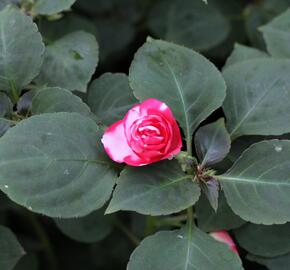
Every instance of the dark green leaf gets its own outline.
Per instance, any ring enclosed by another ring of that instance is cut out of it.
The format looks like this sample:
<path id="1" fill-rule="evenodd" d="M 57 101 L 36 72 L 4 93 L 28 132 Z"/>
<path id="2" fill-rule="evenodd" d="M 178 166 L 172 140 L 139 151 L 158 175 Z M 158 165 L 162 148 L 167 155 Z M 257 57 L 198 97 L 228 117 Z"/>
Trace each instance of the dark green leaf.
<path id="1" fill-rule="evenodd" d="M 223 107 L 227 120 L 227 126 L 232 138 L 236 138 L 243 135 L 280 135 L 284 133 L 290 132 L 290 125 L 285 125 L 285 123 L 290 122 L 290 113 L 289 109 L 290 103 L 290 79 L 289 75 L 290 69 L 290 60 L 264 59 L 255 59 L 242 62 L 231 66 L 226 69 L 223 74 L 227 84 L 227 95 Z"/>
<path id="2" fill-rule="evenodd" d="M 231 140 L 229 135 L 225 127 L 224 119 L 222 118 L 215 122 L 202 127 L 196 132 L 195 137 L 195 143 L 196 151 L 201 162 L 201 167 L 212 165 L 219 162 L 224 159 L 229 152 L 231 144 Z"/>
<path id="3" fill-rule="evenodd" d="M 88 33 L 78 31 L 76 32 L 70 33 L 46 47 L 45 59 L 40 73 L 36 80 L 37 84 L 46 85 L 52 87 L 62 87 L 69 90 L 77 90 L 85 92 L 87 85 L 95 71 L 98 61 L 98 45 L 94 36 Z"/>
<path id="4" fill-rule="evenodd" d="M 235 44 L 234 49 L 231 54 L 228 58 L 224 67 L 225 68 L 229 67 L 231 65 L 244 61 L 253 59 L 264 58 L 268 58 L 269 56 L 268 54 L 260 50 L 243 45 L 239 44 Z"/>
<path id="5" fill-rule="evenodd" d="M 264 26 L 260 28 L 263 33 L 263 35 L 265 39 L 267 48 L 270 54 L 275 57 L 284 58 L 290 58 L 290 45 L 289 47 L 290 39 L 290 9 L 289 9 L 283 13 L 279 16 L 273 19 L 271 22 Z"/>
<path id="6" fill-rule="evenodd" d="M 13 110 L 13 106 L 10 100 L 6 94 L 0 92 L 0 137 L 8 130 L 11 124 L 11 122 L 6 118 L 10 118 L 10 116 Z"/>
<path id="7" fill-rule="evenodd" d="M 78 97 L 67 90 L 61 88 L 56 87 L 52 88 L 45 88 L 37 92 L 34 97 L 32 101 L 32 114 L 36 115 L 37 114 L 49 113 L 56 112 L 77 112 L 86 116 L 90 116 L 91 114 L 89 107 Z"/>
<path id="8" fill-rule="evenodd" d="M 38 263 L 37 256 L 33 254 L 27 254 L 20 259 L 15 268 L 12 269 L 15 270 L 38 270 L 39 268 Z"/>
<path id="9" fill-rule="evenodd" d="M 157 4 L 153 10 L 149 20 L 149 25 L 152 31 L 157 34 L 158 37 L 163 38 L 169 41 L 192 48 L 196 50 L 207 50 L 219 44 L 226 39 L 230 30 L 230 26 L 228 21 L 220 11 L 213 4 L 205 5 L 202 1 L 182 0 L 176 0 L 172 1 L 162 1 Z M 163 17 L 159 15 L 163 13 Z"/>
<path id="10" fill-rule="evenodd" d="M 247 224 L 236 230 L 235 233 L 236 238 L 240 246 L 247 250 L 250 253 L 261 256 L 266 257 L 273 257 L 286 254 L 290 252 L 290 222 L 282 225 L 274 225 L 270 226 L 251 224 Z"/>
<path id="11" fill-rule="evenodd" d="M 103 206 L 110 196 L 116 179 L 116 173 L 103 150 L 100 139 L 102 132 L 92 120 L 76 113 L 53 113 L 34 116 L 21 122 L 7 132 L 0 140 L 0 188 L 14 201 L 33 211 L 50 216 L 67 218 L 83 216 Z"/>
<path id="12" fill-rule="evenodd" d="M 198 199 L 200 195 L 200 189 L 197 183 L 193 183 L 192 180 L 193 176 L 187 175 L 182 171 L 178 162 L 174 160 L 175 161 L 164 161 L 145 167 L 127 167 L 123 170 L 119 179 L 111 201 L 105 213 L 112 213 L 121 210 L 129 210 L 144 214 L 153 215 L 165 215 L 181 211 L 194 204 Z"/>
<path id="13" fill-rule="evenodd" d="M 18 96 L 23 86 L 27 85 L 34 77 L 38 75 L 43 60 L 44 46 L 42 42 L 41 36 L 36 26 L 30 17 L 25 15 L 20 11 L 10 6 L 8 6 L 1 11 L 0 12 L 0 62 L 0 89 L 5 91 L 15 98 L 15 94 Z"/>
<path id="14" fill-rule="evenodd" d="M 89 88 L 88 93 L 87 102 L 90 107 L 92 111 L 96 116 L 99 122 L 106 125 L 109 125 L 123 118 L 128 110 L 137 102 L 136 98 L 133 95 L 132 90 L 129 86 L 128 78 L 125 74 L 119 73 L 111 74 L 113 73 L 105 73 L 97 79 L 93 81 Z"/>
<path id="15" fill-rule="evenodd" d="M 256 262 L 266 266 L 269 270 L 289 270 L 290 258 L 290 253 L 282 256 L 271 258 L 266 258 L 250 255 L 252 256 L 247 256 L 248 259 Z"/>
<path id="16" fill-rule="evenodd" d="M 246 220 L 254 223 L 267 225 L 274 224 L 282 224 L 290 220 L 290 199 L 289 195 L 290 189 L 290 177 L 289 173 L 290 163 L 290 141 L 286 140 L 270 140 L 257 143 L 248 148 L 234 164 L 231 169 L 224 174 L 218 177 L 221 183 L 228 202 L 234 212 Z"/>
<path id="17" fill-rule="evenodd" d="M 69 237 L 77 241 L 87 243 L 93 243 L 101 240 L 108 236 L 112 230 L 112 225 L 113 219 L 109 216 L 104 216 L 103 210 L 98 210 L 86 216 L 81 218 L 63 219 L 55 219 L 55 223 L 62 232 Z"/>
<path id="18" fill-rule="evenodd" d="M 12 232 L 7 228 L 0 225 L 0 269 L 7 270 L 12 270 L 18 261 L 25 253 L 21 246 Z"/>
<path id="19" fill-rule="evenodd" d="M 224 244 L 217 241 L 205 233 L 196 228 L 187 228 L 175 231 L 162 231 L 146 238 L 141 243 L 135 250 L 131 256 L 127 269 L 128 270 L 166 270 L 170 269 L 179 270 L 194 270 L 198 269 L 215 270 L 243 270 L 239 257 Z"/>
<path id="20" fill-rule="evenodd" d="M 217 213 L 213 210 L 208 201 L 203 194 L 200 199 L 196 205 L 196 209 L 198 225 L 201 230 L 213 232 L 211 231 L 229 230 L 240 226 L 246 222 L 235 214 L 233 212 L 227 203 L 223 192 L 220 192 L 219 196 Z"/>
<path id="21" fill-rule="evenodd" d="M 149 98 L 156 98 L 166 103 L 172 110 L 184 131 L 186 139 L 190 144 L 192 133 L 203 120 L 221 105 L 225 97 L 225 83 L 219 72 L 214 65 L 201 55 L 187 48 L 163 41 L 149 39 L 137 52 L 130 68 L 129 78 L 130 84 L 134 91 L 135 96 L 141 100 Z"/>

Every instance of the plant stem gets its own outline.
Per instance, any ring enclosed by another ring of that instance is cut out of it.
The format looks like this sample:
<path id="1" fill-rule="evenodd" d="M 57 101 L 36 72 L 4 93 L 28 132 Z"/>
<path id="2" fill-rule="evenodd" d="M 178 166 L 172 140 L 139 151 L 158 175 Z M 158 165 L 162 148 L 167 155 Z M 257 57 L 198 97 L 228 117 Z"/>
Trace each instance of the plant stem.
<path id="1" fill-rule="evenodd" d="M 193 208 L 192 206 L 188 208 L 187 211 L 187 225 L 191 228 L 193 224 Z"/>
<path id="2" fill-rule="evenodd" d="M 56 257 L 54 253 L 52 248 L 51 243 L 41 223 L 40 223 L 35 215 L 29 212 L 27 212 L 26 215 L 30 221 L 30 222 L 34 229 L 43 247 L 48 262 L 51 270 L 57 270 L 58 268 Z"/>
<path id="3" fill-rule="evenodd" d="M 135 246 L 138 246 L 140 244 L 140 240 L 120 221 L 116 222 L 115 224 L 117 227 L 118 228 L 128 237 Z"/>

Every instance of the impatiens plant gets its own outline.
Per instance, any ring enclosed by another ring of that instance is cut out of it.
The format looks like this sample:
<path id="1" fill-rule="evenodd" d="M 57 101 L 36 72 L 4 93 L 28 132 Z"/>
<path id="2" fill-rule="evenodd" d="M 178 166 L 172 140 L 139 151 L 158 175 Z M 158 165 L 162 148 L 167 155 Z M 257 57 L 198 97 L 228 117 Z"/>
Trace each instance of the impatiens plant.
<path id="1" fill-rule="evenodd" d="M 244 1 L 196 0 L 142 1 L 90 0 L 1 0 L 0 5 L 0 250 L 0 270 L 72 269 L 183 270 L 224 270 L 261 269 L 258 263 L 272 270 L 289 269 L 290 257 L 290 11 L 288 0 L 266 0 L 248 4 Z"/>

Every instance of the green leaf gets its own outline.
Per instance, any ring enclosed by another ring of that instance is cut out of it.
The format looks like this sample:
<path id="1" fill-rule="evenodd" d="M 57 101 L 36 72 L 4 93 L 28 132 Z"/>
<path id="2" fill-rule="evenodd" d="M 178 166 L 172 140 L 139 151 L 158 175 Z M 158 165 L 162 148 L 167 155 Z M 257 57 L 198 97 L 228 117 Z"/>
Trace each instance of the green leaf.
<path id="1" fill-rule="evenodd" d="M 13 110 L 13 106 L 10 100 L 7 95 L 1 92 L 0 93 L 0 137 L 8 130 L 11 124 L 11 123 L 8 118 L 9 118 Z"/>
<path id="2" fill-rule="evenodd" d="M 50 216 L 67 218 L 83 216 L 103 206 L 110 196 L 116 179 L 116 171 L 112 168 L 113 164 L 108 159 L 101 144 L 101 138 L 102 132 L 92 120 L 76 113 L 54 113 L 35 116 L 21 122 L 7 132 L 0 140 L 0 188 L 14 201 L 32 211 Z"/>
<path id="3" fill-rule="evenodd" d="M 52 15 L 68 9 L 71 7 L 76 0 L 36 0 L 33 6 L 33 7 L 32 11 L 37 14 L 44 15 Z"/>
<path id="4" fill-rule="evenodd" d="M 254 48 L 239 44 L 235 44 L 234 49 L 231 54 L 228 58 L 224 67 L 225 68 L 226 68 L 234 64 L 248 60 L 262 58 L 268 58 L 269 56 L 267 53 L 262 51 L 255 48 Z"/>
<path id="5" fill-rule="evenodd" d="M 193 176 L 187 175 L 182 171 L 178 162 L 174 160 L 175 161 L 164 161 L 145 167 L 126 167 L 122 172 L 119 179 L 111 201 L 105 213 L 112 213 L 121 210 L 128 210 L 135 211 L 142 214 L 153 215 L 165 215 L 181 211 L 194 204 L 198 199 L 200 195 L 200 189 L 197 183 L 193 183 L 192 180 Z"/>
<path id="6" fill-rule="evenodd" d="M 32 254 L 27 254 L 20 259 L 15 268 L 12 269 L 15 270 L 38 270 L 39 268 L 37 257 L 36 255 Z"/>
<path id="7" fill-rule="evenodd" d="M 156 98 L 166 103 L 172 110 L 176 118 L 179 122 L 185 133 L 186 141 L 191 142 L 192 133 L 203 120 L 221 105 L 225 97 L 225 83 L 219 72 L 214 65 L 201 55 L 189 49 L 165 41 L 149 39 L 137 52 L 130 68 L 129 78 L 130 84 L 134 91 L 135 96 L 141 100 L 149 98 Z"/>
<path id="8" fill-rule="evenodd" d="M 106 237 L 111 233 L 113 226 L 113 219 L 109 216 L 104 216 L 103 210 L 98 210 L 86 216 L 81 218 L 65 219 L 55 219 L 55 222 L 59 229 L 67 236 L 74 240 L 81 242 L 88 243 L 92 243 L 103 240 Z"/>
<path id="9" fill-rule="evenodd" d="M 222 185 L 227 200 L 233 211 L 244 219 L 253 223 L 269 225 L 274 224 L 282 224 L 290 220 L 290 214 L 289 210 L 290 204 L 290 199 L 289 195 L 290 189 L 290 177 L 289 173 L 290 163 L 290 141 L 286 140 L 270 140 L 257 143 L 248 148 L 234 164 L 230 170 L 224 174 L 218 177 Z"/>
<path id="10" fill-rule="evenodd" d="M 243 135 L 280 135 L 284 133 L 290 132 L 290 125 L 285 125 L 285 123 L 290 122 L 290 113 L 289 109 L 290 103 L 290 79 L 289 75 L 290 69 L 290 60 L 264 59 L 256 59 L 242 62 L 231 66 L 226 69 L 223 74 L 227 84 L 227 95 L 223 107 L 227 120 L 227 126 L 232 138 L 236 138 Z"/>
<path id="11" fill-rule="evenodd" d="M 10 6 L 8 6 L 1 11 L 0 12 L 0 52 L 0 89 L 7 92 L 16 99 L 24 86 L 31 82 L 32 79 L 38 75 L 43 60 L 44 46 L 42 42 L 41 36 L 36 26 L 30 17 L 25 15 L 17 9 Z"/>
<path id="12" fill-rule="evenodd" d="M 137 101 L 133 95 L 132 90 L 129 85 L 128 78 L 125 74 L 119 73 L 111 74 L 113 73 L 105 73 L 97 79 L 93 81 L 88 90 L 87 102 L 90 107 L 92 111 L 96 116 L 99 122 L 106 125 L 109 125 L 123 118 L 128 110 L 133 107 L 133 106 Z"/>
<path id="13" fill-rule="evenodd" d="M 53 88 L 45 88 L 37 92 L 34 97 L 32 101 L 32 114 L 36 115 L 37 114 L 57 112 L 76 112 L 82 114 L 86 116 L 90 116 L 91 114 L 89 107 L 77 96 L 73 94 L 69 91 L 65 89 L 55 87 Z"/>
<path id="14" fill-rule="evenodd" d="M 260 28 L 263 34 L 264 38 L 266 42 L 267 49 L 272 56 L 282 58 L 290 58 L 290 45 L 289 47 L 290 39 L 290 9 L 288 9 L 279 16 L 275 18 L 270 22 L 264 26 Z"/>
<path id="15" fill-rule="evenodd" d="M 98 45 L 94 36 L 88 33 L 78 31 L 69 34 L 51 44 L 46 47 L 45 57 L 40 74 L 36 79 L 37 84 L 46 85 L 52 87 L 61 87 L 70 90 L 77 90 L 85 92 L 87 85 L 95 71 L 98 61 Z"/>
<path id="16" fill-rule="evenodd" d="M 251 224 L 247 224 L 236 230 L 235 233 L 236 238 L 240 246 L 242 247 L 250 253 L 261 256 L 266 257 L 273 257 L 286 254 L 290 252 L 290 222 L 282 225 L 274 225 L 270 226 Z"/>
<path id="17" fill-rule="evenodd" d="M 194 270 L 198 269 L 215 270 L 243 270 L 239 257 L 224 244 L 215 240 L 210 236 L 196 228 L 189 228 L 187 227 L 180 230 L 174 231 L 162 231 L 146 238 L 141 243 L 135 250 L 131 256 L 127 269 L 130 270 L 166 270 L 170 269 L 179 270 Z"/>
<path id="18" fill-rule="evenodd" d="M 195 137 L 195 145 L 197 154 L 201 162 L 201 166 L 209 166 L 219 162 L 223 160 L 230 151 L 231 141 L 230 137 L 225 127 L 225 123 L 223 117 L 217 121 L 213 123 L 206 125 L 202 127 L 196 132 Z"/>
<path id="19" fill-rule="evenodd" d="M 18 0 L 1 0 L 0 3 L 0 10 L 4 8 L 9 4 L 16 4 L 20 1 Z"/>
<path id="20" fill-rule="evenodd" d="M 67 14 L 60 19 L 58 20 L 42 20 L 41 23 L 41 28 L 40 30 L 45 40 L 49 43 L 61 38 L 66 35 L 73 32 L 77 31 L 81 31 L 81 30 L 92 34 L 97 37 L 97 29 L 94 22 L 84 17 L 77 14 L 71 13 L 72 14 Z"/>
<path id="21" fill-rule="evenodd" d="M 151 31 L 159 37 L 166 40 L 195 49 L 199 51 L 206 50 L 215 47 L 226 39 L 230 31 L 230 25 L 228 21 L 218 8 L 211 4 L 205 5 L 202 1 L 182 0 L 176 0 L 170 1 L 160 1 L 153 9 L 149 18 L 149 22 L 148 23 Z M 163 13 L 163 17 L 159 15 Z"/>
<path id="22" fill-rule="evenodd" d="M 0 225 L 0 269 L 7 270 L 12 270 L 18 261 L 25 253 L 23 249 L 12 232 L 7 228 L 3 226 Z"/>
<path id="23" fill-rule="evenodd" d="M 196 205 L 196 212 L 197 216 L 198 226 L 200 228 L 204 231 L 210 232 L 215 231 L 226 230 L 230 230 L 241 226 L 245 221 L 235 214 L 233 212 L 227 203 L 223 192 L 219 192 L 219 196 L 217 212 L 213 210 L 208 201 L 204 195 L 202 195 Z"/>
<path id="24" fill-rule="evenodd" d="M 270 270 L 287 270 L 289 269 L 290 259 L 290 253 L 282 256 L 271 258 L 265 258 L 252 255 L 246 257 L 250 260 L 253 261 L 254 261 L 265 266 Z"/>

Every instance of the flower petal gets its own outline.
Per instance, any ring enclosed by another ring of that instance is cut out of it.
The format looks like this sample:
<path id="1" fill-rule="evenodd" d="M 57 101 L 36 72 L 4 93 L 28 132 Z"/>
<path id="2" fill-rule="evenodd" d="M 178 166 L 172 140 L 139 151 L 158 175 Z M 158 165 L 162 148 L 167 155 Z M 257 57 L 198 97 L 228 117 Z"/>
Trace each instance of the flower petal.
<path id="1" fill-rule="evenodd" d="M 172 114 L 171 110 L 165 103 L 160 101 L 156 99 L 151 98 L 146 100 L 140 104 L 140 111 L 142 116 L 145 115 L 155 114 L 155 112 L 158 112 L 163 114 L 166 118 L 170 119 L 174 118 L 173 114 Z"/>
<path id="2" fill-rule="evenodd" d="M 214 232 L 210 233 L 211 236 L 218 241 L 222 242 L 228 245 L 231 249 L 233 251 L 239 255 L 239 253 L 235 244 L 231 237 L 228 233 L 229 232 L 223 231 L 217 231 L 219 232 Z"/>

